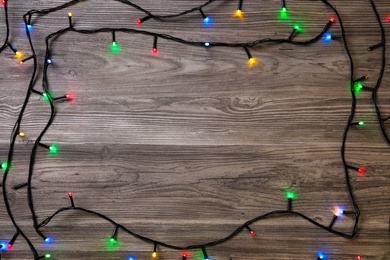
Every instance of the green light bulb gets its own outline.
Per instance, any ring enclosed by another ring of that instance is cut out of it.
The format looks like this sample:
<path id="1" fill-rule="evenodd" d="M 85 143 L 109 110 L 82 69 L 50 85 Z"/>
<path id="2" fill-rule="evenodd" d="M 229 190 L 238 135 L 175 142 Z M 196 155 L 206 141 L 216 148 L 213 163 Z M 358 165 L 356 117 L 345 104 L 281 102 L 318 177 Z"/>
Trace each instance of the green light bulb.
<path id="1" fill-rule="evenodd" d="M 45 258 L 51 258 L 51 254 L 45 254 Z"/>
<path id="2" fill-rule="evenodd" d="M 364 122 L 363 121 L 359 121 L 358 124 L 360 126 L 364 126 Z"/>
<path id="3" fill-rule="evenodd" d="M 42 95 L 44 100 L 49 101 L 50 95 L 48 92 L 44 92 Z"/>
<path id="4" fill-rule="evenodd" d="M 118 53 L 120 52 L 120 48 L 119 44 L 118 44 L 114 41 L 113 41 L 110 47 L 112 53 Z"/>
<path id="5" fill-rule="evenodd" d="M 53 144 L 53 146 L 52 144 L 49 148 L 49 153 L 52 154 L 57 154 L 59 149 L 58 145 Z"/>
<path id="6" fill-rule="evenodd" d="M 363 88 L 363 84 L 359 81 L 360 82 L 355 82 L 354 85 L 354 89 L 355 93 L 359 93 Z"/>
<path id="7" fill-rule="evenodd" d="M 115 249 L 119 242 L 113 237 L 110 238 L 106 240 L 108 245 L 108 248 L 111 249 Z"/>
<path id="8" fill-rule="evenodd" d="M 295 192 L 289 191 L 287 192 L 286 193 L 286 198 L 291 199 L 295 199 L 296 197 Z"/>
<path id="9" fill-rule="evenodd" d="M 7 171 L 6 170 L 8 167 L 8 162 L 2 162 L 1 167 L 3 171 Z"/>
<path id="10" fill-rule="evenodd" d="M 289 18 L 288 16 L 288 12 L 286 7 L 283 7 L 283 8 L 279 10 L 279 18 L 283 20 L 285 20 Z"/>
<path id="11" fill-rule="evenodd" d="M 297 25 L 293 27 L 297 30 L 300 30 L 300 27 Z"/>

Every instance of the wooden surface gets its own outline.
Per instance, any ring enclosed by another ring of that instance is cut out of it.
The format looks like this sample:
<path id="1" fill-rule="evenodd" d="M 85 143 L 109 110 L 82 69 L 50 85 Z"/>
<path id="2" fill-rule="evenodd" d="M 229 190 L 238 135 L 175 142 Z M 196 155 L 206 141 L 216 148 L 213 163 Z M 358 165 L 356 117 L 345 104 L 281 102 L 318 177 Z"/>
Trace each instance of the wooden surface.
<path id="1" fill-rule="evenodd" d="M 61 207 L 69 205 L 67 191 L 72 191 L 76 205 L 99 211 L 138 233 L 164 242 L 181 246 L 204 243 L 224 237 L 247 220 L 273 210 L 286 208 L 285 190 L 295 190 L 298 198 L 293 205 L 295 210 L 303 213 L 325 225 L 332 219 L 332 207 L 343 204 L 347 210 L 352 207 L 346 188 L 340 153 L 342 134 L 350 112 L 351 98 L 348 87 L 350 66 L 341 41 L 319 42 L 306 47 L 301 46 L 268 44 L 250 50 L 260 63 L 249 70 L 244 49 L 192 47 L 159 39 L 159 55 L 150 54 L 153 37 L 117 33 L 117 40 L 121 47 L 121 53 L 110 53 L 111 34 L 103 33 L 90 36 L 68 33 L 52 42 L 53 63 L 48 72 L 50 87 L 56 97 L 73 90 L 74 102 L 56 104 L 57 113 L 53 125 L 41 141 L 60 144 L 60 153 L 50 157 L 44 149 L 39 149 L 33 179 L 33 193 L 36 210 L 40 221 Z M 389 148 L 379 130 L 369 93 L 361 92 L 358 97 L 356 119 L 366 121 L 365 127 L 350 130 L 347 143 L 347 160 L 352 166 L 366 165 L 367 170 L 365 176 L 351 175 L 352 186 L 361 212 L 358 235 L 352 239 L 346 239 L 326 232 L 299 218 L 292 216 L 269 218 L 251 225 L 257 234 L 252 238 L 245 231 L 229 242 L 207 249 L 211 259 L 316 259 L 316 251 L 325 251 L 330 259 L 355 259 L 359 254 L 365 259 L 390 259 L 390 201 Z M 287 1 L 291 20 L 278 20 L 279 0 L 261 1 L 244 1 L 245 18 L 241 21 L 231 15 L 237 7 L 237 1 L 218 1 L 203 10 L 214 19 L 213 25 L 205 28 L 198 13 L 165 22 L 150 20 L 142 25 L 142 29 L 169 34 L 189 40 L 202 41 L 245 42 L 267 37 L 288 38 L 293 22 L 300 21 L 305 31 L 296 36 L 297 40 L 309 39 L 320 32 L 333 13 L 320 1 Z M 111 234 L 113 226 L 94 216 L 72 211 L 60 215 L 41 231 L 54 237 L 54 242 L 47 247 L 34 231 L 24 189 L 14 191 L 8 188 L 9 198 L 17 221 L 41 253 L 50 252 L 54 259 L 124 259 L 133 252 L 140 259 L 150 259 L 153 246 L 120 232 L 117 237 L 121 242 L 115 250 L 108 249 L 105 241 Z M 68 26 L 67 12 L 72 11 L 76 28 L 124 27 L 137 28 L 134 22 L 142 13 L 114 1 L 82 1 L 77 5 L 50 15 L 33 18 L 34 30 L 32 34 L 39 61 L 36 89 L 41 90 L 42 70 L 45 49 L 43 37 Z M 367 53 L 367 47 L 380 41 L 379 28 L 368 0 L 331 1 L 338 9 L 344 21 L 357 76 L 369 74 L 370 78 L 364 85 L 374 86 L 380 69 L 380 50 Z M 8 152 L 10 135 L 26 94 L 33 67 L 32 61 L 19 65 L 12 52 L 8 50 L 0 55 L 0 159 L 4 161 Z M 8 186 L 26 181 L 28 172 L 28 163 L 32 145 L 49 118 L 49 104 L 33 94 L 23 118 L 22 129 L 27 135 L 24 139 L 18 138 Z M 11 42 L 28 57 L 31 53 L 23 27 L 22 15 L 31 9 L 40 9 L 57 6 L 65 1 L 15 1 L 9 1 Z M 136 0 L 137 4 L 157 14 L 175 13 L 200 5 L 204 1 Z M 390 115 L 390 76 L 386 71 L 379 94 L 379 105 L 384 115 Z M 24 239 L 19 238 L 10 252 L 3 253 L 3 259 L 33 259 Z M 8 241 L 15 231 L 1 202 L 0 207 L 0 239 Z M 180 252 L 160 248 L 159 259 L 181 259 Z M 377 0 L 377 5 L 383 20 L 390 11 L 388 0 Z M 336 225 L 341 231 L 350 232 L 353 219 L 346 217 Z M 4 14 L 0 11 L 0 41 L 5 38 Z M 331 28 L 332 34 L 341 34 L 338 21 Z M 190 259 L 201 259 L 199 251 L 192 251 Z M 384 23 L 386 32 L 390 35 L 390 23 Z"/>

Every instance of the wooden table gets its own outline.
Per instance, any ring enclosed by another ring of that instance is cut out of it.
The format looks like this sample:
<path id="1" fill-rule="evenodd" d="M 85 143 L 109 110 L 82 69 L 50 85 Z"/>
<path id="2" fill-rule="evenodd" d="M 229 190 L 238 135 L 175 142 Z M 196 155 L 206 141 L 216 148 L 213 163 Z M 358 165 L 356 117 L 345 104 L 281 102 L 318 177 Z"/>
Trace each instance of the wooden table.
<path id="1" fill-rule="evenodd" d="M 67 193 L 72 191 L 75 205 L 102 213 L 127 228 L 143 236 L 181 247 L 206 243 L 226 237 L 246 221 L 274 210 L 285 210 L 287 206 L 286 191 L 294 191 L 297 197 L 292 204 L 293 209 L 326 226 L 334 216 L 332 209 L 339 206 L 349 210 L 353 208 L 347 189 L 340 149 L 343 135 L 351 111 L 350 64 L 341 38 L 326 42 L 322 39 L 308 46 L 268 43 L 248 49 L 259 62 L 250 69 L 247 63 L 248 58 L 244 48 L 192 46 L 158 38 L 158 54 L 151 53 L 154 38 L 149 35 L 116 32 L 120 52 L 110 52 L 112 36 L 109 32 L 90 35 L 69 32 L 49 42 L 53 62 L 48 69 L 48 81 L 53 96 L 74 93 L 73 102 L 55 102 L 56 114 L 52 125 L 42 139 L 43 143 L 59 145 L 59 153 L 54 155 L 38 147 L 31 185 L 35 211 L 40 222 L 58 209 L 70 205 Z M 346 159 L 349 165 L 367 167 L 364 176 L 350 171 L 351 186 L 361 212 L 358 233 L 352 240 L 332 234 L 295 215 L 281 215 L 264 219 L 250 225 L 255 232 L 254 237 L 244 230 L 227 242 L 206 249 L 211 259 L 317 259 L 317 253 L 322 252 L 330 259 L 390 259 L 390 174 L 390 150 L 380 130 L 369 90 L 358 93 L 354 120 L 366 122 L 364 127 L 354 126 L 349 130 L 346 145 Z M 32 39 L 37 56 L 37 76 L 34 89 L 42 91 L 42 73 L 45 60 L 45 36 L 68 26 L 68 12 L 72 12 L 73 26 L 78 29 L 109 28 L 129 28 L 170 35 L 189 41 L 242 43 L 267 38 L 288 38 L 296 23 L 304 30 L 294 34 L 294 41 L 310 40 L 321 31 L 334 12 L 320 1 L 286 1 L 289 18 L 280 17 L 281 2 L 276 0 L 250 1 L 243 0 L 243 19 L 233 16 L 238 1 L 217 1 L 201 9 L 213 19 L 211 25 L 203 25 L 201 13 L 195 12 L 178 18 L 162 20 L 151 19 L 137 26 L 135 19 L 145 17 L 142 12 L 116 1 L 82 1 L 58 12 L 32 17 Z M 125 259 L 132 254 L 138 259 L 150 259 L 154 246 L 118 230 L 118 244 L 112 247 L 106 245 L 114 226 L 105 220 L 84 212 L 72 210 L 59 214 L 40 231 L 54 240 L 46 246 L 34 229 L 25 188 L 13 190 L 11 186 L 26 182 L 31 152 L 35 141 L 49 120 L 51 105 L 40 96 L 32 93 L 20 125 L 26 137 L 16 139 L 12 168 L 8 176 L 7 193 L 15 220 L 41 254 L 51 253 L 53 259 Z M 352 55 L 356 78 L 367 74 L 371 77 L 363 83 L 368 87 L 375 86 L 381 66 L 381 48 L 368 52 L 367 48 L 380 42 L 380 29 L 368 0 L 333 1 L 345 26 L 347 43 Z M 11 133 L 25 99 L 33 70 L 33 59 L 19 65 L 12 51 L 8 48 L 0 56 L 0 161 L 7 159 Z M 37 0 L 31 1 L 9 0 L 10 42 L 27 57 L 32 54 L 21 17 L 28 11 L 54 7 L 66 2 Z M 206 1 L 136 0 L 135 3 L 155 14 L 164 15 L 177 13 L 200 5 Z M 390 115 L 390 76 L 386 70 L 378 95 L 378 104 L 384 116 Z M 4 259 L 34 259 L 24 238 L 18 237 L 11 251 L 1 253 Z M 0 204 L 0 240 L 9 242 L 15 231 L 2 200 Z M 355 217 L 345 216 L 337 219 L 334 228 L 346 234 L 352 231 Z M 375 0 L 387 35 L 390 25 L 385 18 L 390 12 L 388 0 Z M 157 246 L 158 259 L 181 259 L 180 251 Z M 5 36 L 4 10 L 0 10 L 0 42 Z M 328 29 L 335 37 L 341 34 L 339 19 Z M 202 259 L 201 250 L 189 250 L 189 260 Z"/>

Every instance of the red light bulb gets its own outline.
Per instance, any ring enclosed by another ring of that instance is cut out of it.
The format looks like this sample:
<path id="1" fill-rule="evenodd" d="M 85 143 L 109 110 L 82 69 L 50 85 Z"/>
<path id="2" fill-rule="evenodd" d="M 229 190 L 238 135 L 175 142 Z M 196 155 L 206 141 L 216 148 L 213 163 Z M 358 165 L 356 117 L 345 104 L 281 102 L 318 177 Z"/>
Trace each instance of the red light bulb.
<path id="1" fill-rule="evenodd" d="M 13 246 L 12 244 L 7 244 L 7 250 L 11 250 Z"/>
<path id="2" fill-rule="evenodd" d="M 389 14 L 386 18 L 387 21 L 390 21 L 390 16 Z"/>
<path id="3" fill-rule="evenodd" d="M 5 4 L 5 0 L 1 0 L 1 4 L 4 8 Z"/>
<path id="4" fill-rule="evenodd" d="M 152 53 L 157 54 L 159 53 L 157 52 L 159 52 L 157 48 L 152 48 Z"/>
<path id="5" fill-rule="evenodd" d="M 140 19 L 136 19 L 136 23 L 137 25 L 141 25 L 141 23 L 142 23 Z"/>
<path id="6" fill-rule="evenodd" d="M 72 192 L 68 192 L 68 196 L 71 197 L 73 196 Z"/>
<path id="7" fill-rule="evenodd" d="M 74 98 L 73 94 L 71 93 L 65 95 L 66 99 L 71 100 L 75 99 Z"/>
<path id="8" fill-rule="evenodd" d="M 331 17 L 330 21 L 333 23 L 336 22 L 336 18 L 335 17 Z"/>
<path id="9" fill-rule="evenodd" d="M 358 168 L 358 172 L 361 176 L 362 175 L 365 173 L 365 167 L 360 167 Z"/>
<path id="10" fill-rule="evenodd" d="M 256 233 L 252 230 L 251 229 L 250 233 L 253 237 L 255 234 Z"/>
<path id="11" fill-rule="evenodd" d="M 189 255 L 189 253 L 187 252 L 182 252 L 182 256 L 184 257 L 188 257 Z"/>
<path id="12" fill-rule="evenodd" d="M 361 256 L 357 256 L 357 260 L 362 260 L 362 257 Z"/>

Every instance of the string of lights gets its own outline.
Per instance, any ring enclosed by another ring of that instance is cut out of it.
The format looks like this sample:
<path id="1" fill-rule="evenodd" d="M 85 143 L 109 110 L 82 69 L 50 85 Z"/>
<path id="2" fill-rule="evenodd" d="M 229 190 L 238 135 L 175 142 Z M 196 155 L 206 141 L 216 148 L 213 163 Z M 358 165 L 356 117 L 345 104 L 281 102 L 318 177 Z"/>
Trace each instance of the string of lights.
<path id="1" fill-rule="evenodd" d="M 18 51 L 11 43 L 9 39 L 10 31 L 8 15 L 8 11 L 7 0 L 1 0 L 0 3 L 1 6 L 3 7 L 5 15 L 6 31 L 6 36 L 3 44 L 0 48 L 0 53 L 2 53 L 5 49 L 9 48 L 10 49 L 14 52 L 15 56 L 17 59 L 21 59 L 23 57 L 23 53 L 22 51 Z"/>
<path id="2" fill-rule="evenodd" d="M 11 135 L 11 142 L 7 161 L 3 162 L 1 166 L 4 172 L 2 190 L 7 212 L 16 230 L 14 235 L 7 244 L 1 245 L 0 250 L 10 250 L 20 234 L 27 242 L 35 259 L 51 258 L 51 253 L 39 254 L 31 241 L 16 222 L 9 203 L 7 188 L 7 180 L 11 167 L 15 143 L 17 136 L 24 136 L 24 132 L 20 128 L 24 113 L 31 95 L 40 95 L 50 105 L 50 118 L 36 140 L 32 148 L 29 164 L 28 182 L 11 187 L 16 190 L 27 186 L 28 202 L 34 227 L 45 243 L 51 243 L 53 238 L 42 233 L 40 229 L 50 223 L 57 215 L 66 211 L 74 210 L 84 212 L 101 218 L 113 225 L 113 232 L 108 242 L 112 245 L 118 244 L 117 235 L 120 230 L 151 245 L 152 258 L 157 257 L 159 247 L 181 251 L 181 259 L 186 260 L 189 256 L 191 250 L 201 250 L 205 260 L 213 259 L 208 256 L 207 249 L 225 242 L 233 238 L 243 231 L 248 231 L 250 235 L 255 235 L 255 231 L 249 227 L 256 222 L 269 217 L 280 215 L 291 215 L 303 218 L 314 225 L 328 232 L 347 238 L 352 238 L 357 234 L 360 211 L 354 197 L 350 180 L 350 171 L 355 172 L 361 175 L 365 173 L 365 168 L 348 162 L 346 158 L 346 147 L 347 137 L 350 130 L 360 126 L 364 126 L 364 121 L 355 121 L 355 113 L 358 100 L 356 94 L 361 90 L 372 90 L 372 99 L 380 124 L 381 130 L 386 140 L 390 144 L 384 124 L 388 119 L 382 117 L 380 110 L 377 104 L 377 93 L 383 77 L 386 63 L 385 56 L 385 35 L 382 23 L 373 0 L 369 0 L 374 11 L 381 29 L 382 40 L 380 44 L 369 47 L 370 52 L 382 46 L 382 68 L 375 87 L 371 89 L 362 84 L 367 76 L 355 78 L 353 60 L 347 42 L 345 28 L 337 9 L 326 0 L 320 0 L 336 15 L 328 20 L 321 31 L 311 39 L 304 41 L 298 41 L 294 38 L 303 31 L 299 25 L 293 24 L 291 34 L 284 38 L 266 38 L 248 42 L 235 43 L 225 42 L 207 42 L 189 41 L 175 36 L 137 29 L 127 28 L 101 28 L 88 30 L 76 28 L 73 22 L 73 13 L 68 13 L 69 23 L 67 27 L 46 36 L 45 40 L 46 50 L 43 68 L 42 91 L 38 91 L 34 87 L 38 71 L 38 58 L 31 37 L 33 25 L 31 21 L 33 15 L 44 15 L 59 11 L 78 3 L 81 0 L 74 0 L 56 7 L 42 10 L 31 10 L 23 16 L 26 28 L 26 33 L 31 49 L 32 55 L 24 59 L 17 56 L 20 64 L 33 60 L 33 70 L 26 97 Z M 116 39 L 117 33 L 123 33 L 149 36 L 151 40 L 151 53 L 159 54 L 158 39 L 164 39 L 175 44 L 182 44 L 205 48 L 228 47 L 241 50 L 246 54 L 248 66 L 252 67 L 258 62 L 252 55 L 250 49 L 266 43 L 300 45 L 307 46 L 317 42 L 322 39 L 326 42 L 336 39 L 341 39 L 350 64 L 350 90 L 352 98 L 350 114 L 344 130 L 340 152 L 344 170 L 347 190 L 352 203 L 352 209 L 346 210 L 341 206 L 333 210 L 333 216 L 328 225 L 324 225 L 309 217 L 293 209 L 293 202 L 297 195 L 291 191 L 286 191 L 286 209 L 272 211 L 258 216 L 245 222 L 228 235 L 220 239 L 201 244 L 190 245 L 182 247 L 155 240 L 137 233 L 116 222 L 102 213 L 84 208 L 75 206 L 73 192 L 68 193 L 71 205 L 59 209 L 40 223 L 34 207 L 32 187 L 35 159 L 37 153 L 44 149 L 53 154 L 57 154 L 60 150 L 59 145 L 42 143 L 42 139 L 52 124 L 56 114 L 56 102 L 64 100 L 73 100 L 73 94 L 67 94 L 56 97 L 52 94 L 48 81 L 48 70 L 51 64 L 55 63 L 50 47 L 53 40 L 58 39 L 65 33 L 71 33 L 88 35 L 97 34 L 110 34 L 112 39 L 110 46 L 112 52 L 120 52 L 119 45 Z M 155 15 L 130 1 L 122 0 L 116 0 L 144 13 L 144 17 L 136 20 L 136 24 L 140 25 L 150 19 L 162 20 L 184 16 L 199 11 L 205 25 L 209 24 L 212 20 L 211 16 L 205 14 L 204 7 L 216 1 L 210 0 L 199 6 L 180 13 L 165 16 Z M 334 228 L 334 224 L 343 217 L 348 215 L 354 217 L 354 224 L 351 233 L 340 232 Z M 9 31 L 8 18 L 6 14 L 7 34 L 6 40 L 0 51 L 8 47 L 16 53 L 17 51 L 8 41 Z M 341 29 L 341 36 L 334 36 L 329 31 L 335 22 L 338 21 Z M 234 13 L 236 17 L 243 17 L 243 0 L 239 0 L 237 8 Z M 288 12 L 286 2 L 282 0 L 281 13 Z M 319 252 L 316 259 L 326 259 L 325 253 Z M 7 0 L 3 0 L 5 9 L 7 14 Z M 127 260 L 136 260 L 135 256 L 131 255 Z"/>
<path id="3" fill-rule="evenodd" d="M 390 116 L 383 117 L 377 102 L 378 92 L 382 82 L 384 76 L 386 64 L 386 42 L 385 31 L 380 17 L 377 9 L 373 0 L 370 0 L 370 3 L 374 12 L 380 28 L 381 36 L 381 42 L 375 45 L 368 48 L 369 51 L 372 51 L 377 48 L 381 47 L 382 51 L 381 60 L 381 67 L 376 84 L 373 88 L 369 88 L 363 85 L 364 90 L 372 91 L 372 95 L 371 99 L 374 106 L 377 117 L 382 134 L 387 143 L 390 145 L 390 139 L 386 130 L 385 124 L 390 118 Z M 390 16 L 385 19 L 388 21 Z"/>

